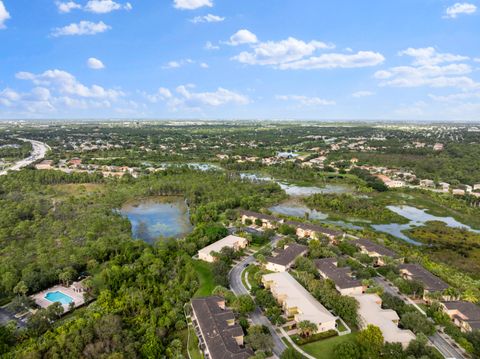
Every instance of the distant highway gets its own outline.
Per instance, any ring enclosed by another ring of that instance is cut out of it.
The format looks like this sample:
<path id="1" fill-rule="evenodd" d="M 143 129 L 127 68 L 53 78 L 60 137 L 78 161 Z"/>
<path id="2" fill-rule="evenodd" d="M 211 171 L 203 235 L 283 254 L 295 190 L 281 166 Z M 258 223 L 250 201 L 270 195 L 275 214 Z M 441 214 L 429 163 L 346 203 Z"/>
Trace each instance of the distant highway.
<path id="1" fill-rule="evenodd" d="M 22 138 L 18 139 L 25 142 L 30 142 L 33 148 L 31 153 L 29 157 L 23 159 L 18 161 L 13 165 L 0 172 L 0 176 L 5 175 L 10 171 L 18 171 L 23 168 L 35 162 L 44 158 L 47 152 L 51 148 L 47 144 L 39 141 L 28 139 Z"/>

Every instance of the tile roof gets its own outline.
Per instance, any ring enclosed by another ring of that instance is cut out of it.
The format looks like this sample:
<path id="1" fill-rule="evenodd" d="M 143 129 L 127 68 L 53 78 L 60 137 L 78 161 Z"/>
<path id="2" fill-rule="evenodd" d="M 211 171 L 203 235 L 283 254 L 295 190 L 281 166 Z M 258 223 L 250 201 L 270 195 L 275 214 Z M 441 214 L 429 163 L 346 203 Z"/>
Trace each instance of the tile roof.
<path id="1" fill-rule="evenodd" d="M 351 267 L 337 267 L 336 263 L 338 258 L 324 258 L 315 260 L 315 264 L 318 270 L 322 272 L 325 276 L 332 280 L 340 289 L 344 289 L 358 287 L 362 286 L 361 280 L 355 279 L 351 277 Z"/>
<path id="2" fill-rule="evenodd" d="M 215 296 L 191 299 L 191 304 L 193 309 L 210 355 L 212 359 L 246 359 L 253 356 L 253 351 L 248 348 L 245 348 L 238 345 L 234 337 L 243 336 L 243 331 L 239 324 L 229 325 L 227 322 L 235 319 L 233 312 L 227 309 L 223 309 L 219 306 L 219 302 L 224 301 L 222 297 Z"/>
<path id="3" fill-rule="evenodd" d="M 273 252 L 277 254 L 273 256 L 266 257 L 267 262 L 268 262 L 280 265 L 287 265 L 291 263 L 300 255 L 304 252 L 308 250 L 308 247 L 306 246 L 295 243 L 290 243 L 285 246 L 284 249 L 277 249 Z"/>
<path id="4" fill-rule="evenodd" d="M 379 244 L 364 238 L 360 238 L 354 242 L 357 246 L 361 246 L 365 247 L 366 250 L 370 252 L 375 252 L 382 256 L 392 257 L 396 257 L 397 255 L 395 252 Z"/>
<path id="5" fill-rule="evenodd" d="M 406 264 L 399 265 L 399 270 L 406 270 L 410 273 L 412 278 L 424 284 L 425 289 L 431 292 L 437 292 L 442 291 L 450 287 L 449 285 L 442 280 L 431 273 L 424 268 L 420 265 L 415 263 L 410 263 Z"/>

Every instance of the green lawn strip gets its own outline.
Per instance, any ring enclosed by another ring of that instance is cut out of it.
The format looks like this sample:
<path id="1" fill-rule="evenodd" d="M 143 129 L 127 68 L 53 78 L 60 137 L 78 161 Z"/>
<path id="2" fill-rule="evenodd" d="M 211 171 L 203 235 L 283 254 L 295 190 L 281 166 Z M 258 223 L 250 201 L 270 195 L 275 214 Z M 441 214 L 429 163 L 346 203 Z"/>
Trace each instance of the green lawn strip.
<path id="1" fill-rule="evenodd" d="M 317 358 L 322 359 L 328 359 L 333 358 L 333 350 L 336 345 L 340 343 L 352 341 L 356 338 L 357 333 L 352 333 L 347 335 L 342 336 L 338 336 L 303 345 L 301 348 L 303 350 L 307 353 Z"/>
<path id="2" fill-rule="evenodd" d="M 214 280 L 214 277 L 211 264 L 203 261 L 196 260 L 192 261 L 199 278 L 199 282 L 200 286 L 194 295 L 194 297 L 201 297 L 211 295 L 214 288 L 215 288 L 216 284 Z"/>
<path id="3" fill-rule="evenodd" d="M 203 356 L 200 351 L 198 347 L 198 339 L 193 328 L 190 325 L 189 329 L 190 337 L 188 345 L 188 351 L 190 355 L 191 359 L 203 359 Z"/>

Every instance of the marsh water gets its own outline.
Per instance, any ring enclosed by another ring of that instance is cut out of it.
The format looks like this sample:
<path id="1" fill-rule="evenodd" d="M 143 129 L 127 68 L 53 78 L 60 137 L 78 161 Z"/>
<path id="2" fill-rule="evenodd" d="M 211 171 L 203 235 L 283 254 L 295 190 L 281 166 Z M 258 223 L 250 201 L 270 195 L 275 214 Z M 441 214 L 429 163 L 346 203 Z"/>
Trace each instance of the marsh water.
<path id="1" fill-rule="evenodd" d="M 377 231 L 387 233 L 415 245 L 421 245 L 421 243 L 409 238 L 406 234 L 402 233 L 415 227 L 421 226 L 430 221 L 439 221 L 444 223 L 448 226 L 454 228 L 462 228 L 473 232 L 480 233 L 480 231 L 474 229 L 469 226 L 457 221 L 452 217 L 440 217 L 427 213 L 425 209 L 420 209 L 410 206 L 387 206 L 388 209 L 410 220 L 410 222 L 405 224 L 394 223 L 378 225 L 372 225 L 372 228 Z"/>
<path id="2" fill-rule="evenodd" d="M 190 222 L 189 210 L 183 199 L 178 197 L 152 197 L 133 202 L 129 202 L 122 207 L 119 212 L 130 220 L 132 228 L 132 234 L 135 239 L 140 239 L 152 244 L 162 238 L 179 238 L 191 232 L 193 228 Z"/>

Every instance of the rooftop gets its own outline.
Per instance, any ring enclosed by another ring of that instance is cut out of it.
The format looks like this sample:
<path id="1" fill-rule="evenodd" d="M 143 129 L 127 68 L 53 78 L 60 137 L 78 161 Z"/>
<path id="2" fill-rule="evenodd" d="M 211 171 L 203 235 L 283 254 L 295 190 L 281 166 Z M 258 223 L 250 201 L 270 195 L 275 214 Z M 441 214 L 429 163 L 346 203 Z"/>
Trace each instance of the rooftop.
<path id="1" fill-rule="evenodd" d="M 459 312 L 461 316 L 459 317 L 464 321 L 470 323 L 472 329 L 480 329 L 480 306 L 470 302 L 462 301 L 453 301 L 449 302 L 441 302 L 448 310 L 455 310 Z"/>
<path id="2" fill-rule="evenodd" d="M 240 214 L 243 215 L 250 217 L 254 217 L 260 219 L 271 221 L 281 221 L 280 219 L 272 215 L 264 214 L 246 210 L 242 210 L 241 209 Z"/>
<path id="3" fill-rule="evenodd" d="M 333 281 L 334 281 L 335 285 L 342 289 L 357 287 L 362 286 L 362 282 L 360 280 L 352 278 L 350 274 L 351 272 L 351 267 L 337 267 L 337 258 L 324 258 L 315 260 L 315 264 L 318 270 L 322 272 L 326 276 Z"/>
<path id="4" fill-rule="evenodd" d="M 228 235 L 228 236 L 218 241 L 213 243 L 208 246 L 203 248 L 199 252 L 209 253 L 214 252 L 219 252 L 225 247 L 234 247 L 236 243 L 242 242 L 247 240 L 243 237 L 239 237 L 234 235 Z"/>
<path id="5" fill-rule="evenodd" d="M 334 316 L 321 304 L 300 284 L 287 272 L 267 274 L 263 276 L 264 281 L 271 282 L 270 287 L 271 289 L 277 296 L 282 298 L 282 300 L 288 308 L 297 308 L 298 312 L 297 316 L 299 321 L 307 320 L 316 324 L 324 323 L 336 320 L 336 317 Z"/>
<path id="6" fill-rule="evenodd" d="M 335 230 L 327 228 L 321 226 L 308 223 L 299 222 L 295 221 L 287 221 L 286 224 L 292 226 L 306 230 L 312 231 L 325 234 L 327 235 L 336 236 L 341 236 L 343 233 L 340 231 Z"/>
<path id="7" fill-rule="evenodd" d="M 227 323 L 235 319 L 233 312 L 227 309 L 222 309 L 219 303 L 225 301 L 222 297 L 215 296 L 192 299 L 191 304 L 200 327 L 212 359 L 225 359 L 229 358 L 236 359 L 245 359 L 250 357 L 254 354 L 250 349 L 239 346 L 234 337 L 243 336 L 243 331 L 239 324 L 235 324 L 231 325 Z"/>
<path id="8" fill-rule="evenodd" d="M 385 341 L 391 343 L 398 342 L 407 345 L 411 340 L 415 339 L 415 335 L 409 330 L 400 329 L 395 322 L 399 320 L 397 313 L 393 310 L 386 310 L 381 308 L 381 298 L 375 294 L 363 294 L 352 296 L 359 302 L 359 308 L 358 312 L 364 323 L 368 325 L 371 324 L 379 327 L 382 332 Z"/>
<path id="9" fill-rule="evenodd" d="M 395 252 L 379 244 L 364 238 L 360 238 L 354 243 L 358 246 L 366 247 L 365 248 L 368 252 L 373 252 L 377 253 L 382 256 L 392 257 L 396 257 L 397 256 Z"/>
<path id="10" fill-rule="evenodd" d="M 291 243 L 286 245 L 283 249 L 276 249 L 273 256 L 266 257 L 267 262 L 268 262 L 280 265 L 287 265 L 294 261 L 297 257 L 309 248 L 306 246 L 295 243 Z"/>
<path id="11" fill-rule="evenodd" d="M 412 263 L 404 264 L 399 266 L 399 270 L 407 270 L 411 275 L 413 279 L 423 283 L 425 289 L 431 292 L 442 291 L 450 287 L 449 285 L 439 278 L 434 275 L 418 264 Z"/>

